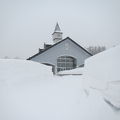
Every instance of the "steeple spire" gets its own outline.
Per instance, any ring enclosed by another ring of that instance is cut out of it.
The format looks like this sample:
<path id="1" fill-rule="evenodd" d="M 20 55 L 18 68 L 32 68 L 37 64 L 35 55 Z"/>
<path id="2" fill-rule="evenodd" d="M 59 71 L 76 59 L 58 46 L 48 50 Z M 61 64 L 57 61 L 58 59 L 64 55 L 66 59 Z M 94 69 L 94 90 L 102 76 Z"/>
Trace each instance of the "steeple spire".
<path id="1" fill-rule="evenodd" d="M 54 33 L 52 35 L 54 43 L 56 43 L 62 40 L 62 34 L 64 33 L 62 33 L 58 23 L 58 21 L 55 27 Z"/>
<path id="2" fill-rule="evenodd" d="M 59 25 L 57 21 L 57 24 L 56 24 L 54 32 L 60 32 L 61 31 Z"/>

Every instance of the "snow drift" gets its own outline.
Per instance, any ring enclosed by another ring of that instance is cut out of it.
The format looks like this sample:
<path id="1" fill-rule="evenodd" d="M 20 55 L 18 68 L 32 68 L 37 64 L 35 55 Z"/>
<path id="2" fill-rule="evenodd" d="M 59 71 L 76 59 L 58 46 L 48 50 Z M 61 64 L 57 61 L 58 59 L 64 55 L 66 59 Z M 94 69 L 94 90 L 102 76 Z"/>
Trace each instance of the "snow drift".
<path id="1" fill-rule="evenodd" d="M 37 78 L 35 79 L 40 78 L 44 80 L 45 76 L 53 76 L 51 72 L 51 70 L 52 68 L 39 63 L 30 61 L 23 60 L 5 59 L 7 60 L 1 59 L 0 60 L 0 73 L 1 77 L 0 75 L 1 80 L 15 80 L 16 82 L 16 78 L 18 80 L 23 80 L 31 78 L 31 79 L 35 77 Z M 47 73 L 46 71 L 47 69 Z"/>
<path id="2" fill-rule="evenodd" d="M 120 44 L 119 46 L 111 48 L 111 49 L 105 51 L 93 56 L 94 57 L 91 57 L 85 61 L 85 67 L 84 72 L 85 76 L 89 77 L 90 78 L 94 79 L 94 83 L 95 81 L 97 86 L 98 84 L 98 87 L 104 87 L 104 84 L 106 87 L 106 83 L 112 81 L 120 81 Z"/>
<path id="3" fill-rule="evenodd" d="M 108 103 L 112 105 L 112 107 L 117 108 L 119 111 L 120 109 L 120 45 L 118 46 L 117 46 L 105 51 L 93 56 L 85 61 L 85 66 L 84 73 L 85 79 L 86 79 L 84 84 L 95 89 L 100 90 L 103 94 L 105 99 Z"/>
<path id="4" fill-rule="evenodd" d="M 62 71 L 58 72 L 58 75 L 82 75 L 83 73 L 83 69 L 85 68 L 81 67 L 82 68 L 78 67 L 80 68 L 74 68 L 76 69 Z"/>
<path id="5" fill-rule="evenodd" d="M 50 68 L 44 65 L 39 64 L 34 62 L 19 60 L 0 60 L 0 120 L 119 120 L 120 118 L 120 113 L 117 113 L 104 101 L 102 96 L 100 92 L 92 89 L 86 90 L 85 91 L 82 84 L 83 80 L 82 76 L 67 76 L 61 77 L 57 76 L 53 76 Z"/>

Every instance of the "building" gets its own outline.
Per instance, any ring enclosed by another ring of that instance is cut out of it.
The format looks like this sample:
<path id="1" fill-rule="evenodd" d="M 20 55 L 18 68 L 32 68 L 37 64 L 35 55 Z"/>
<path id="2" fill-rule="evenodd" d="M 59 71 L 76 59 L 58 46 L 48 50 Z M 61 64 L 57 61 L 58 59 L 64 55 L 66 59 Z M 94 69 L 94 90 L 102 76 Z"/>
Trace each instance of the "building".
<path id="1" fill-rule="evenodd" d="M 85 59 L 93 55 L 90 53 L 81 46 L 74 41 L 70 38 L 68 37 L 64 39 L 62 39 L 62 33 L 58 24 L 59 23 L 57 23 L 54 31 L 52 35 L 53 40 L 54 44 L 52 44 L 54 45 L 44 44 L 44 49 L 39 49 L 39 52 L 31 57 L 30 57 L 26 60 L 30 60 L 34 61 L 47 65 L 52 66 L 53 69 L 52 70 L 54 74 L 58 73 L 60 71 L 66 70 L 70 70 L 75 68 L 78 67 L 82 67 L 84 64 Z"/>

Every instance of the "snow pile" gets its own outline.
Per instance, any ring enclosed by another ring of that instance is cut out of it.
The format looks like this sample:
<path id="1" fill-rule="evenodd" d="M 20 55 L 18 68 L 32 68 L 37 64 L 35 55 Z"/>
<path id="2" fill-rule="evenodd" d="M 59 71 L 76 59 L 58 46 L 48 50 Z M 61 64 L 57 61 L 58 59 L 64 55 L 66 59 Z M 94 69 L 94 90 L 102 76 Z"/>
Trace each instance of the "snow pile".
<path id="1" fill-rule="evenodd" d="M 110 105 L 113 109 L 118 110 L 120 110 L 120 81 L 115 81 L 117 82 L 109 82 L 107 89 L 102 91 L 103 94 L 105 99 Z"/>
<path id="2" fill-rule="evenodd" d="M 85 64 L 84 75 L 86 80 L 84 84 L 93 88 L 98 89 L 102 92 L 107 102 L 115 107 L 120 109 L 120 45 L 116 47 L 115 47 L 100 53 L 86 60 Z"/>
<path id="3" fill-rule="evenodd" d="M 100 92 L 92 89 L 86 90 L 83 89 L 82 80 L 83 80 L 82 76 L 53 76 L 51 72 L 51 68 L 48 67 L 34 62 L 18 60 L 0 60 L 0 120 L 119 120 L 120 118 L 120 113 L 116 114 L 103 99 L 103 98 Z"/>
<path id="4" fill-rule="evenodd" d="M 44 81 L 45 76 L 53 77 L 52 76 L 54 75 L 51 73 L 51 69 L 53 68 L 44 65 L 42 64 L 37 63 L 30 61 L 23 60 L 7 59 L 3 60 L 5 59 L 0 59 L 0 80 L 15 80 L 16 82 L 16 78 L 18 80 L 25 80 L 23 79 L 29 80 L 29 78 L 31 79 L 36 77 L 36 79 L 43 79 Z M 46 71 L 47 69 L 47 73 Z"/>
<path id="5" fill-rule="evenodd" d="M 80 68 L 77 68 L 70 70 L 61 71 L 57 74 L 60 75 L 82 75 L 83 73 L 83 68 L 84 70 L 83 66 L 82 68 L 78 67 Z"/>

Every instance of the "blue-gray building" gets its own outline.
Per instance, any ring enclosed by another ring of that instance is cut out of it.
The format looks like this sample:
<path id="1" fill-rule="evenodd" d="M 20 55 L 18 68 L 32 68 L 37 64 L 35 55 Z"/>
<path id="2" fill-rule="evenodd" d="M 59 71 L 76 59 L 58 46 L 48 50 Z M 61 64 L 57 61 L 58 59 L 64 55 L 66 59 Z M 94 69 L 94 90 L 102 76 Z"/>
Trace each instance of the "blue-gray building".
<path id="1" fill-rule="evenodd" d="M 53 45 L 45 44 L 44 45 L 44 49 L 39 49 L 39 52 L 31 57 L 30 57 L 26 60 L 30 60 L 38 62 L 44 64 L 49 65 L 53 67 L 53 71 L 55 74 L 60 71 L 66 70 L 70 70 L 75 68 L 78 67 L 83 66 L 84 64 L 85 59 L 86 59 L 91 56 L 92 56 L 91 53 L 90 53 L 81 46 L 74 41 L 70 38 L 68 37 L 64 39 L 62 39 L 62 34 L 64 33 L 62 33 L 58 24 L 59 23 L 57 23 L 54 31 L 52 35 L 54 44 Z"/>

